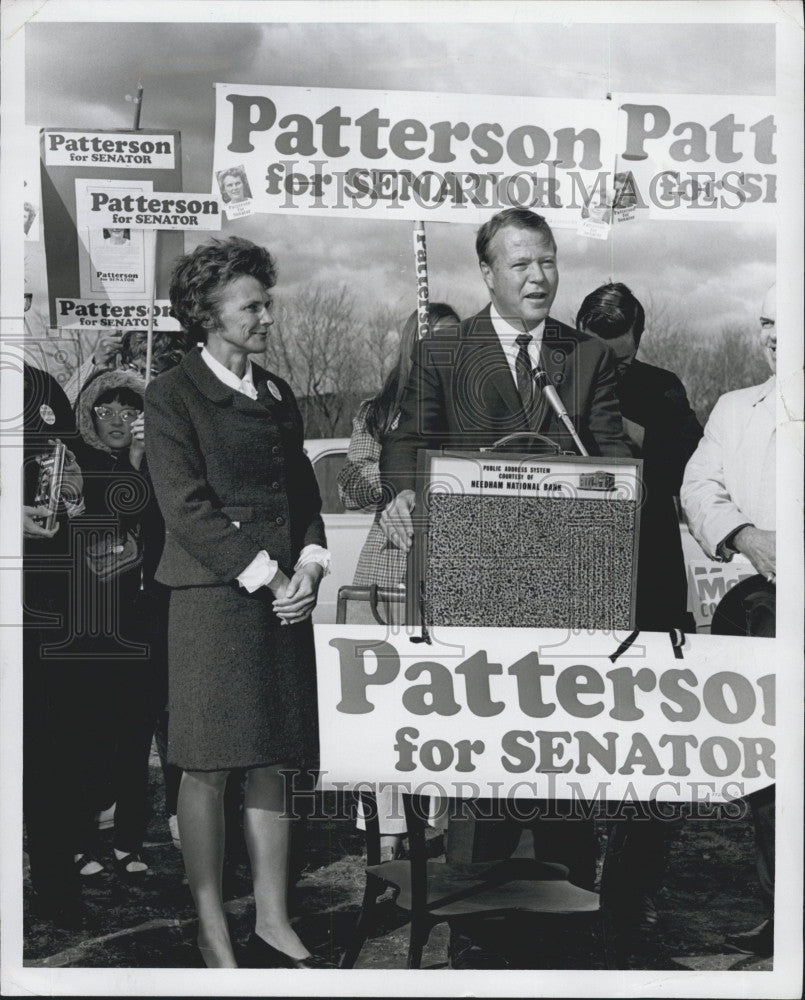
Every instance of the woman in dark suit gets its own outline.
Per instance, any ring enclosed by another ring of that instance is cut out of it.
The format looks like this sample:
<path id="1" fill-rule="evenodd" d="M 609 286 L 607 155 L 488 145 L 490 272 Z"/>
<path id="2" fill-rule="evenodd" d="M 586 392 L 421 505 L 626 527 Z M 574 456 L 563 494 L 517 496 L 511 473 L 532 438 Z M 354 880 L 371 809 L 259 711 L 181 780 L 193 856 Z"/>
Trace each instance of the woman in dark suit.
<path id="1" fill-rule="evenodd" d="M 313 967 L 324 963 L 311 955 L 290 925 L 286 904 L 290 823 L 282 815 L 285 805 L 281 769 L 314 763 L 318 753 L 317 713 L 313 636 L 310 618 L 328 562 L 319 493 L 312 468 L 304 452 L 301 414 L 288 384 L 249 361 L 249 355 L 263 352 L 272 321 L 270 289 L 275 283 L 274 261 L 266 250 L 234 236 L 199 247 L 178 261 L 169 291 L 174 312 L 185 330 L 204 346 L 192 349 L 178 367 L 154 380 L 146 392 L 147 459 L 167 531 L 157 579 L 171 588 L 169 631 L 170 706 L 169 758 L 184 771 L 178 802 L 179 829 L 188 879 L 199 917 L 198 945 L 208 967 L 237 966 L 223 909 L 224 789 L 230 770 L 247 768 L 243 823 L 253 872 L 256 922 L 244 963 L 253 967 Z"/>

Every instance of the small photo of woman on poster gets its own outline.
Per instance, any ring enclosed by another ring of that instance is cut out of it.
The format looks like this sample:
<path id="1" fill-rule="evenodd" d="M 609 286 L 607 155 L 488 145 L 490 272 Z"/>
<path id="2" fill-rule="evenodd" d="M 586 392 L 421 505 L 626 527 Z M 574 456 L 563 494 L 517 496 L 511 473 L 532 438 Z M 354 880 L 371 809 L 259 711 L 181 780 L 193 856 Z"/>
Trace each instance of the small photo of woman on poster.
<path id="1" fill-rule="evenodd" d="M 102 233 L 104 241 L 110 246 L 124 246 L 128 244 L 130 240 L 130 230 L 127 228 L 104 228 Z"/>
<path id="2" fill-rule="evenodd" d="M 218 172 L 216 176 L 224 204 L 237 204 L 251 199 L 252 194 L 243 166 L 238 166 Z"/>

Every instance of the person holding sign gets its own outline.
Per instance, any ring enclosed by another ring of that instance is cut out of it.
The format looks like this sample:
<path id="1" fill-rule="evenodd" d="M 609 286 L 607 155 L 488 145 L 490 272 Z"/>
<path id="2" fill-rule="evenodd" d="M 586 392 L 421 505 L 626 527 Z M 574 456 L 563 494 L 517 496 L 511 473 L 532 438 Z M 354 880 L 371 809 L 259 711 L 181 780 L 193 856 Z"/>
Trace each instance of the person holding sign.
<path id="1" fill-rule="evenodd" d="M 82 389 L 88 381 L 102 371 L 116 368 L 123 349 L 124 334 L 122 330 L 113 328 L 105 328 L 98 331 L 90 357 L 81 363 L 71 375 L 66 384 L 64 390 L 71 404 L 75 404 Z"/>
<path id="2" fill-rule="evenodd" d="M 347 510 L 359 510 L 374 507 L 382 497 L 379 463 L 382 446 L 398 423 L 400 401 L 409 378 L 418 340 L 418 314 L 415 310 L 408 318 L 401 333 L 397 359 L 379 393 L 362 403 L 353 421 L 353 431 L 345 464 L 338 477 L 339 497 Z M 404 585 L 405 557 L 398 547 L 389 546 L 385 533 L 379 526 L 382 507 L 377 508 L 375 521 L 361 551 L 353 581 L 356 586 L 376 585 L 382 588 L 396 588 Z M 430 329 L 458 328 L 460 321 L 454 310 L 444 303 L 429 303 L 428 311 Z"/>
<path id="3" fill-rule="evenodd" d="M 722 394 L 710 415 L 698 447 L 685 469 L 680 499 L 691 531 L 709 558 L 728 562 L 737 551 L 746 556 L 757 572 L 728 592 L 715 610 L 711 630 L 713 634 L 744 634 L 770 637 L 775 635 L 776 575 L 776 285 L 768 289 L 762 304 L 759 325 L 760 346 L 773 375 L 762 384 Z M 775 796 L 773 786 L 747 797 L 754 816 L 757 872 L 767 907 L 767 916 L 756 928 L 726 936 L 726 943 L 739 951 L 771 956 L 774 942 Z"/>
<path id="4" fill-rule="evenodd" d="M 570 414 L 577 433 L 591 455 L 630 457 L 632 453 L 620 416 L 612 352 L 599 339 L 569 328 L 550 317 L 559 277 L 555 237 L 544 218 L 529 210 L 510 208 L 495 215 L 480 227 L 475 244 L 481 273 L 491 297 L 489 306 L 440 338 L 437 334 L 420 342 L 409 382 L 402 397 L 399 423 L 386 440 L 380 459 L 381 481 L 393 498 L 383 511 L 380 523 L 391 543 L 407 552 L 411 547 L 417 451 L 422 448 L 490 446 L 505 435 L 516 432 L 543 432 L 575 452 L 573 440 L 549 407 L 534 375 L 542 368 Z M 537 801 L 527 817 L 508 803 L 481 799 L 465 803 L 465 815 L 450 820 L 447 845 L 451 861 L 470 862 L 507 858 L 515 848 L 524 825 L 531 826 L 538 858 L 567 864 L 570 880 L 585 888 L 593 888 L 597 847 L 591 823 L 572 817 L 563 822 L 538 822 L 540 805 Z M 450 952 L 453 967 L 475 967 L 495 960 L 463 934 L 452 933 Z"/>
<path id="5" fill-rule="evenodd" d="M 251 362 L 249 356 L 264 351 L 272 321 L 270 289 L 276 281 L 275 263 L 268 251 L 244 239 L 233 237 L 201 245 L 178 261 L 170 286 L 171 304 L 184 329 L 204 346 L 191 349 L 179 366 L 152 381 L 146 393 L 147 458 L 166 529 L 166 540 L 156 579 L 172 588 L 169 613 L 170 759 L 184 770 L 179 793 L 178 818 L 184 861 L 199 920 L 198 946 L 208 967 L 237 967 L 222 901 L 225 784 L 232 769 L 246 768 L 244 826 L 253 874 L 256 923 L 244 960 L 251 967 L 313 968 L 328 964 L 312 956 L 289 923 L 287 904 L 290 829 L 282 770 L 313 763 L 318 755 L 316 680 L 311 616 L 320 581 L 329 566 L 317 481 L 303 448 L 304 432 L 298 407 L 288 383 Z"/>
<path id="6" fill-rule="evenodd" d="M 147 331 L 136 329 L 125 331 L 115 327 L 102 329 L 98 332 L 90 357 L 77 367 L 65 385 L 64 390 L 73 406 L 84 386 L 101 372 L 121 368 L 137 371 L 144 377 L 146 373 L 147 343 Z M 178 364 L 190 346 L 181 332 L 156 330 L 152 339 L 152 355 L 150 377 L 154 377 L 163 371 Z"/>
<path id="7" fill-rule="evenodd" d="M 407 383 L 418 338 L 418 314 L 415 310 L 408 318 L 401 332 L 397 359 L 379 393 L 362 403 L 353 421 L 353 430 L 346 461 L 338 477 L 339 497 L 347 510 L 375 509 L 375 519 L 360 554 L 352 585 L 404 590 L 406 563 L 405 552 L 389 543 L 379 523 L 382 510 L 382 492 L 380 484 L 379 461 L 383 442 L 398 422 L 400 399 Z M 377 794 L 381 841 L 381 861 L 392 860 L 399 855 L 401 838 L 407 829 L 400 798 L 390 786 L 380 786 Z M 428 317 L 431 330 L 448 326 L 457 327 L 460 322 L 459 317 L 449 305 L 435 302 L 428 305 Z M 389 622 L 399 607 L 390 601 L 388 606 Z M 358 820 L 359 827 L 364 828 L 362 813 Z"/>
<path id="8" fill-rule="evenodd" d="M 148 763 L 156 713 L 153 704 L 162 666 L 150 641 L 138 652 L 147 635 L 140 602 L 150 588 L 148 578 L 141 571 L 148 525 L 161 519 L 145 467 L 144 382 L 140 375 L 126 369 L 98 373 L 83 389 L 76 406 L 80 461 L 85 475 L 86 523 L 79 526 L 93 566 L 83 592 L 106 624 L 101 634 L 91 634 L 81 643 L 84 696 L 81 707 L 84 714 L 78 744 L 84 755 L 81 769 L 84 815 L 75 845 L 75 863 L 82 877 L 93 878 L 106 868 L 98 853 L 96 814 L 114 802 L 112 868 L 124 882 L 142 880 L 150 870 L 142 851 L 148 815 Z"/>

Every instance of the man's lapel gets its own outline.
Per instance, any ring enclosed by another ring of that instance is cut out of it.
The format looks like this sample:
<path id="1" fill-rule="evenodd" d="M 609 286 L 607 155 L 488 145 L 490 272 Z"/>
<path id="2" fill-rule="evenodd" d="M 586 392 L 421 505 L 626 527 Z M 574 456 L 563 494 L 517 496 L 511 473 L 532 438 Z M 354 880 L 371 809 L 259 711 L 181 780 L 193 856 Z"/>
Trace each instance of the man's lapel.
<path id="1" fill-rule="evenodd" d="M 548 384 L 554 388 L 570 411 L 569 402 L 566 397 L 568 380 L 566 368 L 569 357 L 575 345 L 564 333 L 562 325 L 550 317 L 546 317 L 541 348 L 541 364 L 547 376 Z M 544 431 L 549 425 L 552 419 L 553 411 L 545 399 L 545 405 L 540 427 Z"/>
<path id="2" fill-rule="evenodd" d="M 472 324 L 468 331 L 467 346 L 473 353 L 478 352 L 484 356 L 468 366 L 471 377 L 481 377 L 491 389 L 492 395 L 496 396 L 506 413 L 520 416 L 525 426 L 522 402 L 514 382 L 509 365 L 491 321 L 489 306 L 473 318 Z"/>

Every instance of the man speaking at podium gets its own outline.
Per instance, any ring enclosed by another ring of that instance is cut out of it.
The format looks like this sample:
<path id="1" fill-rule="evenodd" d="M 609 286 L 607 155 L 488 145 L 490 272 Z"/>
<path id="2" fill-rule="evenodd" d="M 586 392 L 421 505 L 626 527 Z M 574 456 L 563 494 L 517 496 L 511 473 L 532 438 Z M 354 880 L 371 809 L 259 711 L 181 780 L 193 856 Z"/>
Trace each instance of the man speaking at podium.
<path id="1" fill-rule="evenodd" d="M 613 354 L 601 341 L 562 324 L 548 315 L 558 287 L 557 251 L 553 233 L 543 217 L 527 209 L 509 208 L 493 216 L 478 230 L 476 247 L 481 273 L 489 291 L 492 303 L 456 328 L 442 330 L 419 342 L 410 378 L 402 398 L 399 423 L 384 446 L 380 461 L 381 479 L 392 498 L 380 520 L 391 543 L 407 550 L 411 543 L 417 452 L 420 448 L 461 447 L 488 447 L 509 433 L 541 432 L 569 451 L 578 451 L 533 376 L 542 369 L 565 407 L 583 444 L 591 455 L 630 457 L 631 451 L 623 426 L 617 397 Z"/>
<path id="2" fill-rule="evenodd" d="M 380 519 L 390 543 L 405 550 L 410 549 L 418 449 L 448 447 L 478 448 L 491 446 L 503 436 L 517 432 L 542 432 L 564 449 L 579 451 L 552 407 L 540 385 L 554 386 L 582 444 L 592 456 L 631 456 L 618 405 L 613 354 L 603 342 L 562 324 L 548 316 L 558 287 L 557 247 L 546 220 L 530 210 L 510 208 L 495 215 L 480 228 L 475 242 L 481 271 L 492 303 L 456 328 L 437 332 L 419 343 L 410 378 L 402 398 L 399 423 L 384 445 L 380 461 L 381 478 L 392 499 Z M 532 829 L 537 859 L 567 864 L 570 882 L 592 889 L 595 873 L 596 844 L 591 821 L 572 818 L 538 821 L 541 803 L 535 802 L 528 818 L 513 819 L 506 803 L 479 799 L 465 804 L 463 816 L 451 820 L 448 835 L 448 859 L 452 862 L 478 862 L 508 857 L 516 847 L 524 824 Z M 463 935 L 451 934 L 450 956 L 453 967 L 482 967 L 491 960 L 488 952 Z"/>

